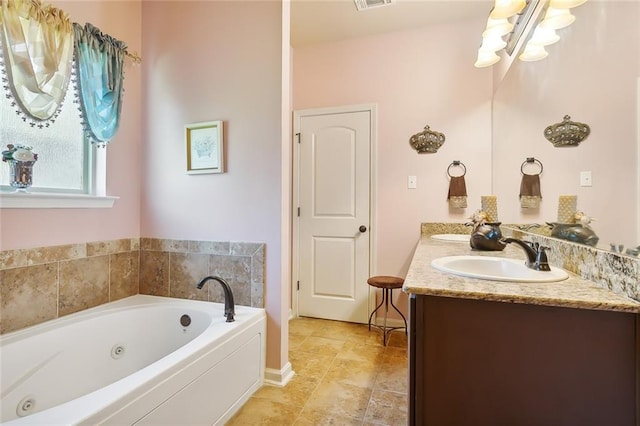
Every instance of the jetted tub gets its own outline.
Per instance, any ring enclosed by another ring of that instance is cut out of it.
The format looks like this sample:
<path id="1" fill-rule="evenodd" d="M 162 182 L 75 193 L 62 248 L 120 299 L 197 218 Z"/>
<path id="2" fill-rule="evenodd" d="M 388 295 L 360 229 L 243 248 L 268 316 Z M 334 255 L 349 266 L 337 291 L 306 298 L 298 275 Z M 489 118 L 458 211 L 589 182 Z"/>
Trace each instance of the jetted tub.
<path id="1" fill-rule="evenodd" d="M 169 425 L 222 424 L 231 417 L 263 383 L 266 351 L 266 316 L 263 309 L 236 306 L 236 322 L 225 323 L 224 304 L 142 295 L 137 295 L 0 336 L 0 375 L 1 423 L 8 425 L 130 424 Z"/>

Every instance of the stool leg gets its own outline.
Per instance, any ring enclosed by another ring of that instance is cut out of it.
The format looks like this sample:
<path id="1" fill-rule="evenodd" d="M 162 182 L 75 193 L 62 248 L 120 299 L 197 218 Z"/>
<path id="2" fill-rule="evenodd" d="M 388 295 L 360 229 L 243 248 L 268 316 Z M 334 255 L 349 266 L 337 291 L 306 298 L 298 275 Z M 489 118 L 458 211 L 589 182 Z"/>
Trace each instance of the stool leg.
<path id="1" fill-rule="evenodd" d="M 391 298 L 391 304 L 394 309 L 400 314 L 404 322 L 405 326 L 405 335 L 407 335 L 407 322 L 405 317 L 399 309 L 394 305 L 392 297 Z"/>
<path id="2" fill-rule="evenodd" d="M 371 329 L 371 321 L 373 316 L 379 308 L 383 305 L 384 301 L 384 296 L 383 294 L 383 298 L 380 303 L 372 312 L 370 315 L 368 323 L 368 328 L 370 332 Z"/>
<path id="3" fill-rule="evenodd" d="M 383 327 L 383 345 L 386 346 L 387 344 L 387 335 L 388 337 L 387 328 L 387 320 L 389 309 L 389 292 L 390 290 L 385 288 L 383 291 L 383 297 L 385 304 L 385 313 Z"/>

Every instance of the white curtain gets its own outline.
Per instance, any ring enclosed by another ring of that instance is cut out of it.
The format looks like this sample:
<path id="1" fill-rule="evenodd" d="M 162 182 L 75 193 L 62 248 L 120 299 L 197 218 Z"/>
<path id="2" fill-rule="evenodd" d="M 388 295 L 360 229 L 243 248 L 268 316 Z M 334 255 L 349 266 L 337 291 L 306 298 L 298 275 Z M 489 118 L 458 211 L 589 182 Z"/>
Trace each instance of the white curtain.
<path id="1" fill-rule="evenodd" d="M 24 121 L 29 120 L 32 126 L 49 127 L 47 121 L 55 119 L 66 94 L 73 68 L 73 27 L 68 17 L 62 10 L 49 6 L 43 6 L 39 0 L 2 0 L 0 12 L 2 52 L 4 59 L 5 88 L 14 99 L 14 104 L 25 114 Z"/>

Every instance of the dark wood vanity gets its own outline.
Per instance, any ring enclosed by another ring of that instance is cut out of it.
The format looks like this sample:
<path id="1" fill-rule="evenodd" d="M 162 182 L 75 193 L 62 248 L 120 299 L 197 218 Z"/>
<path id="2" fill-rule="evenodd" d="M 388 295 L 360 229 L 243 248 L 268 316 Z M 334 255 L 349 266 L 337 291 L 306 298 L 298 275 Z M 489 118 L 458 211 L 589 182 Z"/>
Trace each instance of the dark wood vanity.
<path id="1" fill-rule="evenodd" d="M 431 267 L 431 261 L 437 257 L 468 254 L 522 258 L 522 253 L 516 248 L 507 247 L 504 252 L 470 253 L 467 245 L 434 241 L 423 236 L 416 249 L 403 289 L 409 296 L 409 425 L 497 426 L 542 425 L 562 426 L 640 426 L 640 302 L 573 275 L 565 281 L 550 283 L 512 283 L 466 278 L 440 272 Z"/>
<path id="2" fill-rule="evenodd" d="M 530 305 L 431 296 L 411 295 L 410 302 L 409 376 L 409 425 L 599 425 L 638 425 L 640 355 L 639 350 L 640 315 L 628 313 Z"/>

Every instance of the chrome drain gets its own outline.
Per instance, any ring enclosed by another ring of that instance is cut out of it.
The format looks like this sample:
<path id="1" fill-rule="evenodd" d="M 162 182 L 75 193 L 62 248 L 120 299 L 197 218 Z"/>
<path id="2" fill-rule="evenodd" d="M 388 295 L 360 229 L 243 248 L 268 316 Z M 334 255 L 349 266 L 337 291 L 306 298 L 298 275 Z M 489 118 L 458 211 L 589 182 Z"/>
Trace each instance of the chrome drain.
<path id="1" fill-rule="evenodd" d="M 16 409 L 16 413 L 19 417 L 23 417 L 28 415 L 32 413 L 36 406 L 36 401 L 34 395 L 28 395 L 19 402 Z"/>
<path id="2" fill-rule="evenodd" d="M 119 359 L 123 357 L 125 353 L 125 349 L 124 345 L 118 344 L 117 344 L 112 347 L 111 352 L 111 357 L 114 359 Z"/>

